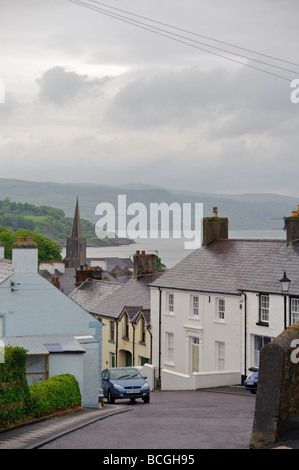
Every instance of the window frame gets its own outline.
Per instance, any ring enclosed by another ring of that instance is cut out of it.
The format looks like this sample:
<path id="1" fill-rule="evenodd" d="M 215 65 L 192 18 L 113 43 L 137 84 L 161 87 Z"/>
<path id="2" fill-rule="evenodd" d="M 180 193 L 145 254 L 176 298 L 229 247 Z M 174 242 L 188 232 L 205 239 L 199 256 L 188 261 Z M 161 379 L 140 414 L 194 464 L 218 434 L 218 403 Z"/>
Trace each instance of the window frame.
<path id="1" fill-rule="evenodd" d="M 270 295 L 267 293 L 262 292 L 264 293 L 259 293 L 258 317 L 258 322 L 255 324 L 262 326 L 269 326 L 270 316 Z M 267 297 L 267 302 L 265 305 L 264 301 Z M 266 310 L 268 312 L 265 314 Z"/>
<path id="2" fill-rule="evenodd" d="M 272 341 L 272 338 L 264 335 L 259 335 L 253 334 L 253 345 L 252 358 L 253 366 L 255 367 L 259 367 L 260 357 L 260 353 L 261 349 L 265 347 L 265 345 Z M 260 349 L 256 348 L 256 345 L 259 340 L 260 345 L 259 343 L 258 345 Z"/>
<path id="3" fill-rule="evenodd" d="M 290 300 L 290 323 L 291 325 L 298 321 L 299 321 L 299 299 L 298 297 L 291 297 Z M 296 301 L 297 305 L 297 309 L 295 312 L 293 309 L 293 301 Z"/>
<path id="4" fill-rule="evenodd" d="M 165 362 L 169 364 L 174 364 L 174 333 L 172 332 L 166 332 L 166 343 L 165 341 L 166 349 L 166 358 Z"/>
<path id="5" fill-rule="evenodd" d="M 221 323 L 225 323 L 225 309 L 226 305 L 225 298 L 223 297 L 217 297 L 216 300 L 216 321 Z M 221 303 L 223 304 L 223 308 L 220 309 L 220 305 Z"/>
<path id="6" fill-rule="evenodd" d="M 167 314 L 172 315 L 174 315 L 174 293 L 168 292 L 167 293 Z M 169 300 L 172 299 L 172 301 Z"/>
<path id="7" fill-rule="evenodd" d="M 111 320 L 109 322 L 109 341 L 114 343 L 115 341 L 115 321 Z"/>
<path id="8" fill-rule="evenodd" d="M 140 343 L 145 344 L 146 336 L 146 323 L 145 319 L 143 315 L 141 315 L 140 334 Z"/>
<path id="9" fill-rule="evenodd" d="M 216 364 L 217 370 L 225 370 L 225 342 L 223 341 L 216 341 Z"/>
<path id="10" fill-rule="evenodd" d="M 191 318 L 195 319 L 199 319 L 199 296 L 197 295 L 193 295 L 192 293 L 191 298 Z M 196 298 L 197 300 L 197 306 L 194 305 L 194 302 Z M 195 310 L 197 310 L 197 313 L 195 313 Z"/>

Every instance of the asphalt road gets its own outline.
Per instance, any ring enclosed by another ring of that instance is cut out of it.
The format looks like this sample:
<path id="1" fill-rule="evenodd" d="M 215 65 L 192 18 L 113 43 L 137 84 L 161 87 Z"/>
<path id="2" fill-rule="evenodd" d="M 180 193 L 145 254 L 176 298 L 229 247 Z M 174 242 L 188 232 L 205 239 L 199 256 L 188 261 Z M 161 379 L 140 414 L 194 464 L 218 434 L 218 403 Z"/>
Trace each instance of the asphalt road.
<path id="1" fill-rule="evenodd" d="M 255 408 L 255 396 L 248 392 L 244 393 L 242 389 L 235 388 L 225 393 L 209 391 L 152 392 L 150 404 L 146 404 L 137 400 L 135 405 L 131 405 L 129 401 L 117 401 L 131 408 L 128 412 L 122 413 L 100 420 L 52 441 L 40 448 L 49 449 L 147 449 L 248 449 L 250 440 Z"/>

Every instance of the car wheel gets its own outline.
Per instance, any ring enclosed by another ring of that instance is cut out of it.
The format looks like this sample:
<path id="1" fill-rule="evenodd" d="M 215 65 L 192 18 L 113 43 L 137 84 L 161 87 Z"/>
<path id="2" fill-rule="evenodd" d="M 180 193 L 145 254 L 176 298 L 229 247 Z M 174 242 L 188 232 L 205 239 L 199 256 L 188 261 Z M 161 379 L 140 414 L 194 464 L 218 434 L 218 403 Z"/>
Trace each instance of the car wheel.
<path id="1" fill-rule="evenodd" d="M 143 398 L 144 403 L 149 403 L 150 401 L 150 397 L 147 397 Z"/>
<path id="2" fill-rule="evenodd" d="M 255 390 L 250 390 L 250 391 L 252 394 L 256 394 L 258 392 Z"/>
<path id="3" fill-rule="evenodd" d="M 112 396 L 110 390 L 108 390 L 108 403 L 110 404 L 114 404 L 115 402 L 115 400 Z"/>
<path id="4" fill-rule="evenodd" d="M 135 398 L 131 398 L 130 400 L 131 404 L 135 404 L 136 403 L 136 399 Z"/>

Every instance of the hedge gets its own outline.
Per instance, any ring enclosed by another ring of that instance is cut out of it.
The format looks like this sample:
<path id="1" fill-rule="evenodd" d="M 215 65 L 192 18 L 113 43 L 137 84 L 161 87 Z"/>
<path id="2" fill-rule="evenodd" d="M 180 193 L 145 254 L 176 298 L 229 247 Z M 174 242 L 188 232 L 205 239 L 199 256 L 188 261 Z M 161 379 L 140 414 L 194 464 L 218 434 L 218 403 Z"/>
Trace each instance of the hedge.
<path id="1" fill-rule="evenodd" d="M 30 399 L 29 389 L 26 378 L 26 350 L 22 348 L 5 347 L 4 354 L 5 362 L 0 364 L 0 428 L 9 426 L 10 425 L 23 420 L 26 415 L 27 404 Z"/>
<path id="2" fill-rule="evenodd" d="M 70 374 L 66 374 L 62 375 L 56 376 L 50 378 L 46 381 L 33 384 L 29 389 L 30 393 L 30 402 L 28 402 L 27 411 L 27 415 L 31 417 L 38 418 L 58 411 L 62 411 L 66 409 L 73 408 L 81 406 L 81 395 L 78 383 L 74 376 Z"/>
<path id="3" fill-rule="evenodd" d="M 0 364 L 0 429 L 13 425 L 22 423 L 31 419 L 42 417 L 60 411 L 72 408 L 81 407 L 81 395 L 78 382 L 72 374 L 67 374 L 51 377 L 47 381 L 36 383 L 29 387 L 26 378 L 26 362 L 27 354 L 25 349 L 17 347 L 5 346 L 5 362 Z"/>

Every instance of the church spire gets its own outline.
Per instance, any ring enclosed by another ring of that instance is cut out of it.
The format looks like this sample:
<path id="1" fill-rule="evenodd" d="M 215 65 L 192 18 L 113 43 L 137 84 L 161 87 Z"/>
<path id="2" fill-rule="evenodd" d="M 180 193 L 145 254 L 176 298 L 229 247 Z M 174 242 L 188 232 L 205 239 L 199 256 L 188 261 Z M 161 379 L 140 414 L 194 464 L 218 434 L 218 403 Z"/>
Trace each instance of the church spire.
<path id="1" fill-rule="evenodd" d="M 77 197 L 71 237 L 67 238 L 65 263 L 66 267 L 80 267 L 86 265 L 86 238 L 82 237 L 81 225 L 80 220 L 79 208 L 78 195 Z"/>
<path id="2" fill-rule="evenodd" d="M 79 206 L 78 197 L 77 195 L 75 213 L 74 218 L 71 238 L 82 238 L 81 225 L 80 221 Z"/>

